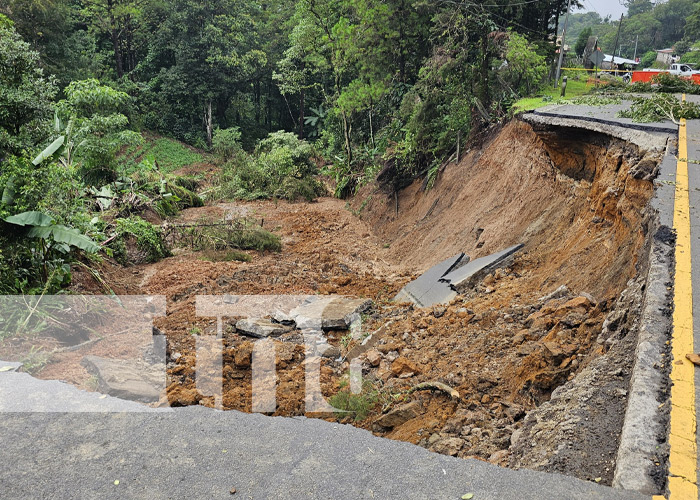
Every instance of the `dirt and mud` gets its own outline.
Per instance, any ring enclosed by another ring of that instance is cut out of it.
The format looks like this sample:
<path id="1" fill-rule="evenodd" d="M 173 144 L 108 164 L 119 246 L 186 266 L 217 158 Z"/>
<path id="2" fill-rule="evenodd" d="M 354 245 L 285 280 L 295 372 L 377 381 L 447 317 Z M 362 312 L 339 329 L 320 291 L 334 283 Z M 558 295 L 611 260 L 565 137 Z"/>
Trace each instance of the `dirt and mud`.
<path id="1" fill-rule="evenodd" d="M 373 185 L 365 187 L 349 202 L 324 197 L 314 203 L 258 202 L 210 205 L 185 211 L 173 223 L 213 222 L 245 216 L 282 237 L 281 253 L 250 252 L 251 262 L 213 262 L 210 256 L 184 248 L 159 263 L 124 267 L 105 261 L 100 267 L 101 282 L 83 268 L 75 269 L 72 291 L 82 293 L 150 294 L 167 296 L 167 316 L 153 322 L 168 340 L 168 386 L 160 404 L 214 406 L 215 398 L 196 389 L 195 335 L 217 335 L 216 319 L 195 316 L 196 295 L 261 294 L 340 295 L 373 299 L 373 308 L 363 316 L 362 334 L 351 339 L 345 331 L 327 332 L 332 349 L 322 360 L 321 385 L 327 399 L 339 393 L 346 395 L 333 401 L 353 399 L 346 393 L 350 357 L 360 354 L 366 391 L 352 401 L 363 410 L 350 415 L 315 415 L 366 428 L 383 437 L 411 442 L 444 454 L 488 460 L 497 464 L 560 471 L 586 479 L 611 482 L 616 442 L 622 423 L 630 366 L 598 370 L 606 376 L 595 382 L 607 391 L 595 403 L 611 409 L 594 417 L 597 433 L 576 437 L 577 422 L 570 419 L 565 449 L 574 451 L 562 459 L 560 443 L 533 439 L 537 423 L 527 416 L 547 402 L 558 387 L 576 399 L 576 378 L 598 366 L 610 366 L 631 358 L 635 336 L 632 317 L 643 287 L 649 200 L 653 193 L 653 183 L 638 174 L 640 164 L 652 164 L 660 159 L 618 140 L 588 132 L 537 130 L 516 120 L 495 133 L 480 150 L 469 151 L 459 164 L 445 167 L 432 190 L 424 191 L 419 180 L 393 197 Z M 462 251 L 475 259 L 519 243 L 526 245 L 510 266 L 488 275 L 479 285 L 442 307 L 423 309 L 390 302 L 402 286 L 433 265 Z M 239 334 L 232 318 L 224 324 L 224 373 L 213 375 L 223 381 L 223 408 L 251 412 L 251 356 L 255 339 Z M 89 372 L 79 363 L 84 355 L 138 357 L 143 345 L 126 335 L 102 339 L 77 351 L 55 352 L 39 377 L 65 380 L 87 389 L 94 389 Z M 276 341 L 277 415 L 304 415 L 305 350 L 298 335 Z M 553 429 L 568 418 L 560 413 L 548 417 Z M 459 392 L 459 398 L 435 387 L 437 381 Z M 359 340 L 372 333 L 369 345 L 359 349 Z"/>

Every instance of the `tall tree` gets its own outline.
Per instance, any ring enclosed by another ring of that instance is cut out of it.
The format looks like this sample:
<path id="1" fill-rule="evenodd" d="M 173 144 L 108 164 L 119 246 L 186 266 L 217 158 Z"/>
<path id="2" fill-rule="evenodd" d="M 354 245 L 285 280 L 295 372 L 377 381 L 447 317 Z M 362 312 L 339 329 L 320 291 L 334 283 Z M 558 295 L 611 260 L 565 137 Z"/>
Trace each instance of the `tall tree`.
<path id="1" fill-rule="evenodd" d="M 53 100 L 57 92 L 53 79 L 45 76 L 39 64 L 39 54 L 28 45 L 8 22 L 0 22 L 0 160 L 8 154 L 19 154 L 26 148 L 30 148 L 43 139 L 46 132 L 46 123 L 53 113 Z M 5 17 L 0 15 L 0 21 Z"/>

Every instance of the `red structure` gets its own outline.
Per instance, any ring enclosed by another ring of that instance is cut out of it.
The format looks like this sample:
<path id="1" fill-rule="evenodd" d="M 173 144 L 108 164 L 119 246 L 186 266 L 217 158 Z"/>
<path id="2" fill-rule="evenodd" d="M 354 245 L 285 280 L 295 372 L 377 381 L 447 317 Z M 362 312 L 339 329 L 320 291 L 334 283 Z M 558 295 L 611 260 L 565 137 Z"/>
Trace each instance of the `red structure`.
<path id="1" fill-rule="evenodd" d="M 651 83 L 653 78 L 657 75 L 667 72 L 661 71 L 635 71 L 632 75 L 631 83 L 642 82 Z M 696 84 L 700 84 L 700 73 L 691 77 L 684 77 L 691 80 Z"/>

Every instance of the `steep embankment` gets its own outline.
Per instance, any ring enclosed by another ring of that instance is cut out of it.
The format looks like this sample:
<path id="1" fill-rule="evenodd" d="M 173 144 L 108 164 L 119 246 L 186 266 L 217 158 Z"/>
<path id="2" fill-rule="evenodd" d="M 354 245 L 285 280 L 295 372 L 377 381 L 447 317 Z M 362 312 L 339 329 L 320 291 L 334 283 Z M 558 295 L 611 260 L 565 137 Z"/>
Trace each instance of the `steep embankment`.
<path id="1" fill-rule="evenodd" d="M 374 194 L 361 215 L 385 241 L 391 244 L 390 256 L 421 271 L 461 251 L 474 258 L 490 254 L 517 243 L 524 243 L 526 253 L 518 261 L 527 270 L 530 286 L 535 293 L 549 291 L 564 283 L 572 290 L 588 292 L 600 299 L 618 295 L 628 279 L 636 273 L 637 253 L 644 241 L 643 208 L 652 195 L 652 182 L 632 177 L 630 171 L 637 168 L 645 154 L 635 146 L 596 133 L 563 129 L 537 132 L 524 122 L 512 121 L 483 148 L 468 152 L 459 165 L 450 165 L 443 171 L 432 191 L 422 191 L 422 182 L 416 182 L 399 194 L 399 209 L 397 215 L 393 198 Z M 367 187 L 355 203 L 359 207 L 372 191 Z M 651 167 L 659 158 L 644 158 L 643 169 Z"/>

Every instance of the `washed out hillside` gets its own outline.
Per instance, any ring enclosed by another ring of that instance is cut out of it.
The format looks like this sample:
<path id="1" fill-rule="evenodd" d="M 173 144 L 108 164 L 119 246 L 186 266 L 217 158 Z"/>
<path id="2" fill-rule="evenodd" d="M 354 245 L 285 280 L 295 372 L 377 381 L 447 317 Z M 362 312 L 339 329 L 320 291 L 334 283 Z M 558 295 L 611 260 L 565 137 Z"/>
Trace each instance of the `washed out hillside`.
<path id="1" fill-rule="evenodd" d="M 694 379 L 692 341 L 680 359 L 674 345 L 681 306 L 677 271 L 687 272 L 675 251 L 684 245 L 679 202 L 690 196 L 687 223 L 694 225 L 694 190 L 678 185 L 695 167 L 691 124 L 700 117 L 700 0 L 626 1 L 622 20 L 601 15 L 579 0 L 490 1 L 243 0 L 0 0 L 0 381 L 21 396 L 0 397 L 0 411 L 50 413 L 37 395 L 17 383 L 52 384 L 93 402 L 129 401 L 145 412 L 201 410 L 205 416 L 258 414 L 271 428 L 290 417 L 307 417 L 300 423 L 362 430 L 352 436 L 401 442 L 402 448 L 450 457 L 471 468 L 476 460 L 494 469 L 559 474 L 610 499 L 626 493 L 690 499 L 673 491 L 698 484 L 677 471 L 698 454 L 677 458 L 674 388 L 695 392 L 673 377 L 681 364 Z M 0 497 L 22 495 L 22 483 L 0 473 Z M 241 479 L 220 494 L 274 495 L 272 489 L 246 490 Z M 258 463 L 252 452 L 236 452 L 241 463 Z M 80 481 L 73 485 L 78 492 L 104 492 Z M 464 485 L 463 498 L 483 498 Z M 688 64 L 687 76 L 673 69 Z"/>

